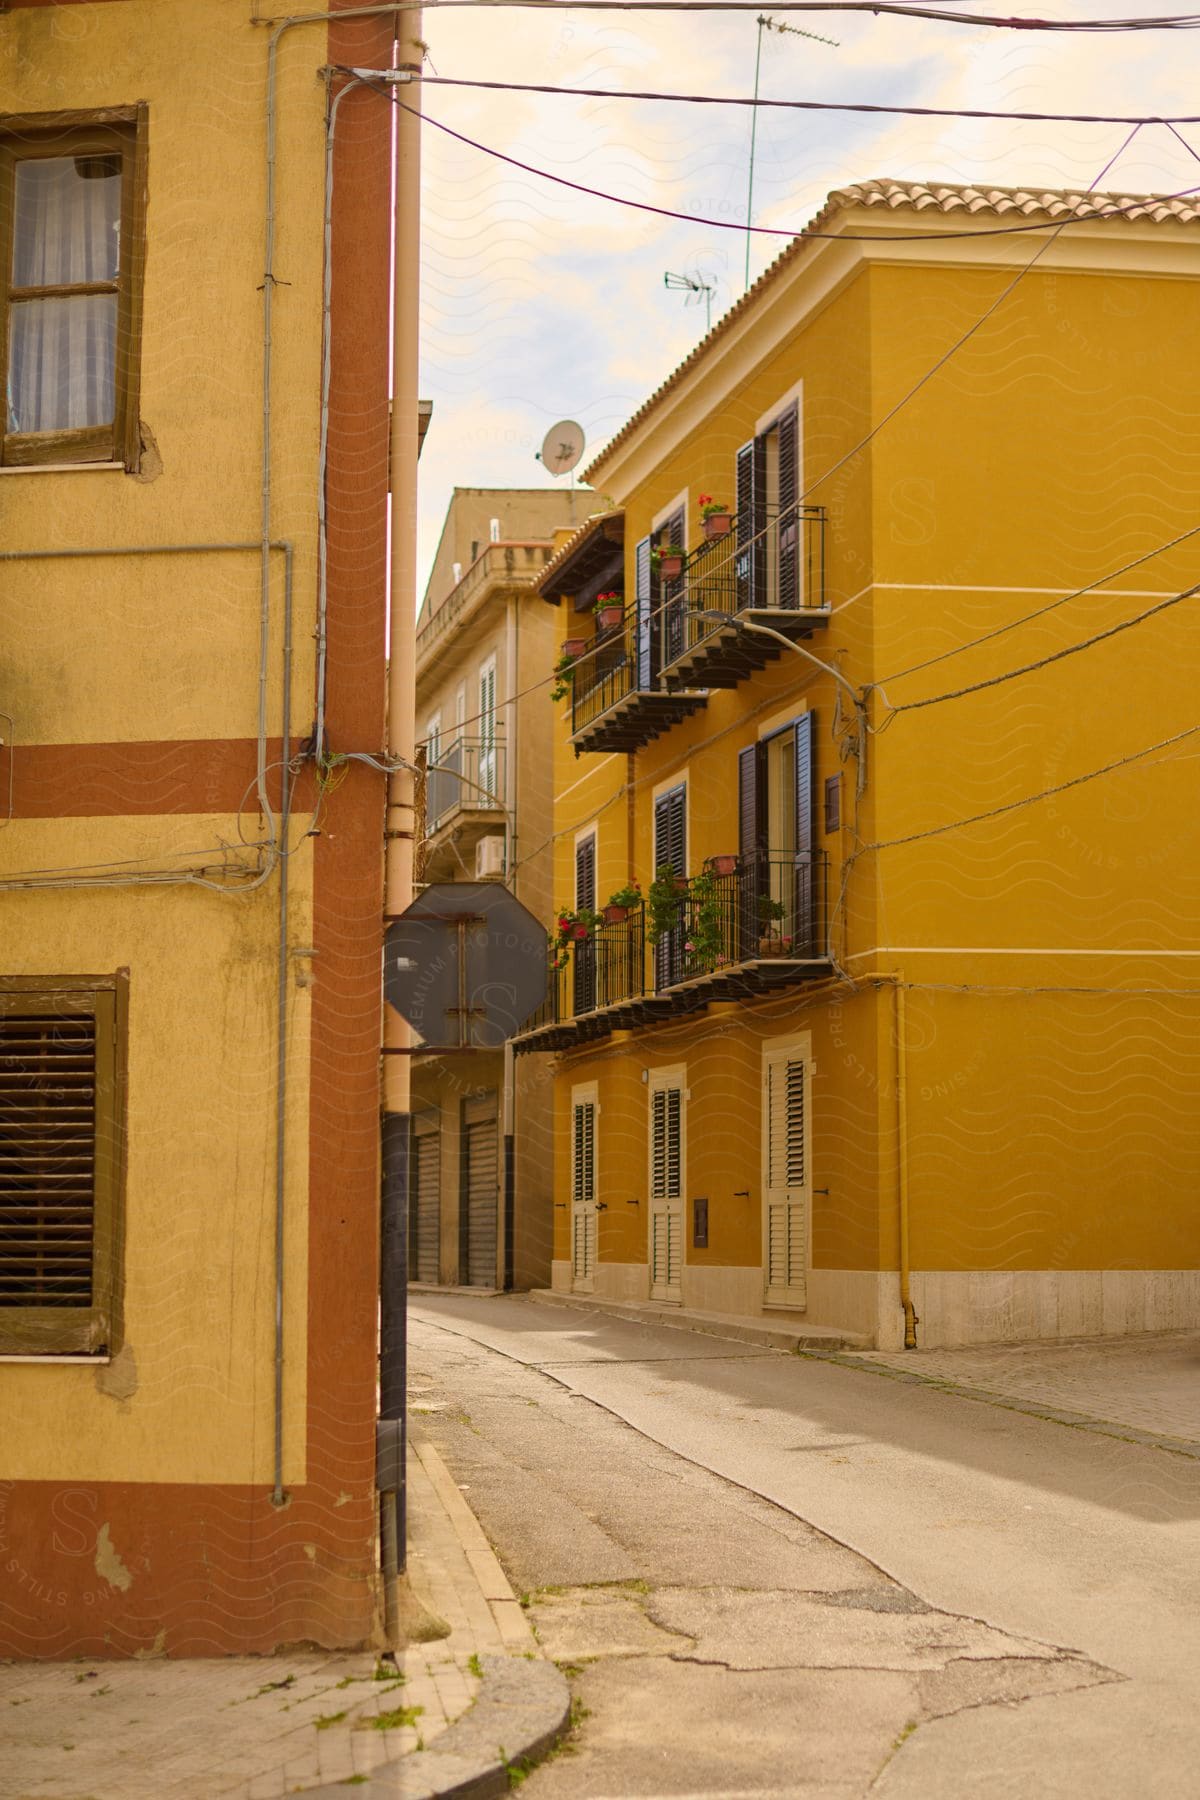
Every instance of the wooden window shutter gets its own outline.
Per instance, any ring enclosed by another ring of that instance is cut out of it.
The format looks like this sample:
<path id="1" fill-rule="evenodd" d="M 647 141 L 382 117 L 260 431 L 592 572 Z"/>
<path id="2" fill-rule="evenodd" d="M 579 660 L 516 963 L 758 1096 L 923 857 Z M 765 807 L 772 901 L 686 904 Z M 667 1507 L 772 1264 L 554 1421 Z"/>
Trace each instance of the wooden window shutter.
<path id="1" fill-rule="evenodd" d="M 679 1088 L 658 1088 L 653 1091 L 652 1136 L 652 1197 L 658 1199 L 677 1198 L 681 1191 L 681 1094 Z"/>
<path id="2" fill-rule="evenodd" d="M 817 789 L 815 747 L 815 714 L 808 712 L 796 718 L 794 730 L 795 750 L 795 791 L 796 943 L 794 953 L 798 956 L 814 956 L 819 953 L 817 943 L 817 867 L 815 858 Z"/>
<path id="3" fill-rule="evenodd" d="M 660 796 L 655 803 L 655 875 L 668 864 L 678 876 L 686 876 L 686 788 L 682 785 Z"/>
<path id="4" fill-rule="evenodd" d="M 637 686 L 641 691 L 651 688 L 655 676 L 657 659 L 655 652 L 658 635 L 653 603 L 651 573 L 651 540 L 648 535 L 637 543 L 635 551 L 635 595 Z"/>
<path id="5" fill-rule="evenodd" d="M 64 983 L 61 989 L 24 980 L 0 984 L 0 1352 L 88 1353 L 110 1349 L 116 1335 L 119 1286 L 123 987 L 107 977 L 105 986 Z"/>
<path id="6" fill-rule="evenodd" d="M 736 528 L 738 551 L 736 570 L 738 609 L 765 605 L 765 585 L 766 567 L 765 542 L 766 460 L 764 439 L 756 438 L 738 450 L 736 458 L 736 495 L 737 513 Z"/>
<path id="7" fill-rule="evenodd" d="M 755 955 L 759 934 L 758 897 L 767 890 L 769 872 L 761 852 L 765 849 L 764 818 L 765 783 L 760 779 L 765 747 L 757 742 L 739 753 L 738 766 L 739 855 L 742 863 L 742 872 L 738 887 L 739 903 L 738 932 L 740 957 L 746 959 Z"/>
<path id="8" fill-rule="evenodd" d="M 778 576 L 779 590 L 776 603 L 780 608 L 795 609 L 799 604 L 799 567 L 800 529 L 797 515 L 799 494 L 799 461 L 798 410 L 794 406 L 778 420 Z"/>
<path id="9" fill-rule="evenodd" d="M 594 836 L 589 836 L 577 842 L 575 851 L 576 867 L 575 881 L 577 910 L 596 910 L 596 841 Z"/>
<path id="10" fill-rule="evenodd" d="M 591 1205 L 594 1201 L 594 1105 L 590 1102 L 576 1104 L 574 1108 L 573 1201 L 576 1205 Z"/>

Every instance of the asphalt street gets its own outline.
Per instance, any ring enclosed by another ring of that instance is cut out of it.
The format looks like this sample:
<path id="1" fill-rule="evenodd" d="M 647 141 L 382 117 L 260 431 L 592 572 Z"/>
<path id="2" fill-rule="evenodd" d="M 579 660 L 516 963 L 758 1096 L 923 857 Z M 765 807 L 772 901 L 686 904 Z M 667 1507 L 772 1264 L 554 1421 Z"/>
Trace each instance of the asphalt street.
<path id="1" fill-rule="evenodd" d="M 603 1800 L 620 1795 L 696 1800 L 877 1796 L 892 1800 L 1014 1796 L 1190 1797 L 1200 1781 L 1200 1459 L 1087 1431 L 873 1370 L 506 1297 L 424 1296 L 412 1308 L 413 1428 L 431 1435 L 491 1538 L 549 1653 L 571 1673 L 583 1716 L 570 1748 L 528 1777 L 532 1800 Z"/>

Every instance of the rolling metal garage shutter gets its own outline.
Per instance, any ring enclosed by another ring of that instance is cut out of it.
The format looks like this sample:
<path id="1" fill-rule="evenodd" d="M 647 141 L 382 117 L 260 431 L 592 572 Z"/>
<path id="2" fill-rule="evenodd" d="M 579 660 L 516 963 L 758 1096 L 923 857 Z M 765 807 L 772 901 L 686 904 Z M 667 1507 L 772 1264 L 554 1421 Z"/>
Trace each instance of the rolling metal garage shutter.
<path id="1" fill-rule="evenodd" d="M 441 1201 L 440 1178 L 441 1136 L 436 1113 L 414 1119 L 412 1165 L 413 1188 L 410 1214 L 412 1231 L 410 1253 L 412 1279 L 424 1283 L 437 1284 L 440 1278 L 440 1217 Z"/>
<path id="2" fill-rule="evenodd" d="M 498 1286 L 497 1254 L 498 1162 L 496 1097 L 494 1092 L 464 1102 L 463 1125 L 461 1217 L 463 1226 L 462 1235 L 461 1279 L 469 1286 Z"/>

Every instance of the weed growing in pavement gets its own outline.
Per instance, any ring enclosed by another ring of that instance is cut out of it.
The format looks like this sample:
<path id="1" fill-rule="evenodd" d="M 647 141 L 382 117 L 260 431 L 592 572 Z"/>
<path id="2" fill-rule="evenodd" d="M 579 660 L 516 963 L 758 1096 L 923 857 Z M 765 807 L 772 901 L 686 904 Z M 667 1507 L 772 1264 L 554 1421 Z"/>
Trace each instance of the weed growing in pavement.
<path id="1" fill-rule="evenodd" d="M 360 1721 L 356 1729 L 396 1730 L 415 1726 L 418 1719 L 424 1712 L 424 1708 L 419 1706 L 397 1708 Z"/>
<path id="2" fill-rule="evenodd" d="M 325 1730 L 347 1718 L 347 1710 L 331 1714 L 319 1716 L 312 1721 L 316 1730 Z"/>
<path id="3" fill-rule="evenodd" d="M 376 1682 L 386 1681 L 393 1682 L 403 1682 L 404 1678 L 394 1661 L 390 1663 L 382 1660 L 376 1663 L 371 1679 Z"/>
<path id="4" fill-rule="evenodd" d="M 356 1785 L 364 1785 L 369 1779 L 367 1775 L 360 1773 L 344 1779 L 338 1784 L 347 1786 Z"/>
<path id="5" fill-rule="evenodd" d="M 473 1652 L 468 1659 L 467 1667 L 471 1675 L 478 1679 L 482 1679 L 483 1672 L 478 1653 Z"/>

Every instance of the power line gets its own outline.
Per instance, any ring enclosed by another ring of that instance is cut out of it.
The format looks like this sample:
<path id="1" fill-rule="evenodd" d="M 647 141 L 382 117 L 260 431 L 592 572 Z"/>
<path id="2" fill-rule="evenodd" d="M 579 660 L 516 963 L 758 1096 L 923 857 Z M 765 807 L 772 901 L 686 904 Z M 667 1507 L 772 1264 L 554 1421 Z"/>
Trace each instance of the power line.
<path id="1" fill-rule="evenodd" d="M 881 690 L 885 684 L 908 677 L 997 638 L 1025 624 L 1042 617 L 1061 606 L 1095 591 L 1200 533 L 1200 525 L 1190 528 L 1120 567 L 1067 594 L 1055 598 L 1043 606 L 965 642 L 868 685 Z"/>
<path id="2" fill-rule="evenodd" d="M 1157 603 L 1131 618 L 1034 661 L 952 691 L 893 706 L 883 696 L 890 718 L 906 712 L 919 710 L 1005 683 L 1022 675 L 1041 669 L 1118 635 L 1199 594 L 1200 583 Z"/>
<path id="3" fill-rule="evenodd" d="M 1200 28 L 1200 14 L 1162 15 L 1138 15 L 1115 19 L 1060 20 L 957 12 L 927 5 L 906 4 L 901 0 L 781 0 L 771 8 L 776 13 L 828 13 L 867 14 L 875 18 L 886 16 L 989 29 L 1076 34 L 1139 32 L 1165 30 L 1192 30 Z M 645 12 L 758 12 L 763 0 L 423 0 L 427 8 L 439 10 L 465 7 L 514 8 L 538 10 L 630 13 Z"/>
<path id="4" fill-rule="evenodd" d="M 935 837 L 1001 816 L 1082 785 L 1185 740 L 1200 732 L 1200 725 L 1194 725 L 1167 738 L 1077 777 L 992 809 L 897 838 L 869 843 L 847 860 L 845 867 L 847 871 L 854 861 L 866 853 L 901 846 Z"/>
<path id="5" fill-rule="evenodd" d="M 1136 115 L 1076 114 L 933 107 L 860 102 L 762 98 L 693 93 L 575 87 L 547 84 L 421 75 L 421 84 L 510 92 L 522 92 L 592 99 L 602 98 L 703 105 L 782 109 L 787 110 L 1012 122 L 1173 126 L 1200 124 L 1200 115 Z"/>

